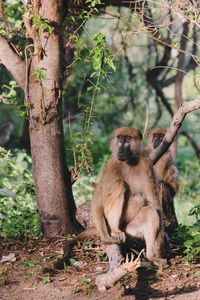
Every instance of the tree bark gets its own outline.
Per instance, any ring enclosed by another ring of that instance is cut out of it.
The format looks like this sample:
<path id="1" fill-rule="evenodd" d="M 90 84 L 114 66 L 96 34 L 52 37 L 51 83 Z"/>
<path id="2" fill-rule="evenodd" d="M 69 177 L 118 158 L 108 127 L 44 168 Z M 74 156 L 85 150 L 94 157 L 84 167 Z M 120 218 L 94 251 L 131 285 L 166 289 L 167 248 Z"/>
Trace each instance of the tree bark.
<path id="1" fill-rule="evenodd" d="M 34 54 L 29 66 L 29 81 L 27 87 L 27 96 L 29 103 L 29 113 L 30 123 L 29 128 L 34 180 L 35 178 L 36 190 L 41 222 L 44 235 L 48 237 L 53 237 L 76 231 L 79 227 L 75 219 L 76 208 L 72 193 L 70 175 L 66 163 L 66 155 L 64 147 L 64 140 L 62 123 L 61 104 L 61 96 L 63 72 L 61 59 L 63 50 L 62 47 L 61 27 L 62 21 L 62 1 L 45 0 L 41 1 L 32 1 L 33 13 L 39 15 L 42 19 L 49 20 L 54 32 L 50 33 L 40 29 L 32 35 L 34 46 Z M 37 74 L 38 70 L 44 73 L 47 79 L 40 78 Z"/>
<path id="2" fill-rule="evenodd" d="M 33 172 L 36 188 L 36 192 L 43 232 L 46 237 L 53 237 L 67 233 L 79 231 L 81 227 L 75 218 L 76 208 L 72 193 L 71 184 L 71 178 L 67 166 L 62 123 L 61 102 L 62 78 L 63 80 L 62 57 L 63 44 L 62 41 L 62 31 L 63 1 L 53 0 L 49 1 L 33 0 L 31 4 L 32 9 L 28 11 L 24 14 L 24 22 L 26 29 L 26 36 L 32 39 L 34 50 L 33 54 L 28 58 L 26 53 L 24 61 L 4 37 L 0 36 L 0 63 L 4 65 L 25 93 L 25 99 L 28 103 L 29 127 Z M 33 26 L 30 16 L 40 16 L 41 26 L 38 28 Z M 48 19 L 52 32 L 42 27 Z"/>
<path id="3" fill-rule="evenodd" d="M 0 63 L 4 65 L 6 68 L 11 74 L 16 81 L 23 90 L 25 87 L 25 73 L 26 75 L 25 68 L 25 63 L 21 58 L 14 50 L 11 45 L 7 42 L 5 38 L 0 35 Z"/>

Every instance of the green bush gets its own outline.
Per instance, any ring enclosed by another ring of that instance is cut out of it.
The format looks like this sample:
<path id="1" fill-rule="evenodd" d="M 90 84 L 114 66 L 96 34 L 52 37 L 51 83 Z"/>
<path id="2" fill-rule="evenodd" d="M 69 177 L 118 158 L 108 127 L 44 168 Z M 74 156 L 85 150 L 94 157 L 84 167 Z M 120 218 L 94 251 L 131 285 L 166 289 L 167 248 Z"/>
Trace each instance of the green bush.
<path id="1" fill-rule="evenodd" d="M 184 225 L 180 224 L 179 229 L 179 230 L 175 236 L 175 240 L 184 247 L 183 254 L 184 258 L 190 261 L 196 261 L 196 262 L 200 261 L 200 205 L 197 205 L 191 209 L 190 210 L 188 214 L 190 216 L 195 216 L 196 220 L 195 224 L 189 225 Z"/>
<path id="2" fill-rule="evenodd" d="M 180 175 L 180 179 L 181 183 L 180 186 L 180 190 L 175 200 L 175 206 L 178 219 L 179 223 L 187 225 L 192 225 L 195 221 L 195 216 L 188 215 L 188 211 L 196 205 L 200 203 L 200 163 L 193 154 L 186 152 L 179 153 L 177 159 L 177 165 Z"/>
<path id="3" fill-rule="evenodd" d="M 0 147 L 0 237 L 33 237 L 39 235 L 41 231 L 40 227 L 38 211 L 36 201 L 35 192 L 31 170 L 31 159 L 25 152 L 19 151 L 12 153 Z"/>

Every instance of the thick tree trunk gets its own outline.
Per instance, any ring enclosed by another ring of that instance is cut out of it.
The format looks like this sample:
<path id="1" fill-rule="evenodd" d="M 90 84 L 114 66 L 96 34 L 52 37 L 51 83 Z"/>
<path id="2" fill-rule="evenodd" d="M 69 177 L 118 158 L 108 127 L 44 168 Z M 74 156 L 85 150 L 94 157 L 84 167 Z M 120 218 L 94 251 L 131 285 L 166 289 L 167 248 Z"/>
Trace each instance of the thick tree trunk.
<path id="1" fill-rule="evenodd" d="M 25 99 L 28 103 L 29 119 L 29 128 L 34 177 L 36 185 L 36 191 L 43 231 L 45 236 L 52 237 L 79 230 L 81 226 L 75 219 L 76 208 L 72 193 L 70 173 L 67 168 L 63 133 L 61 107 L 61 96 L 63 73 L 62 67 L 63 53 L 62 30 L 63 0 L 32 0 L 30 9 L 25 11 L 23 18 L 27 37 L 32 39 L 34 53 L 27 60 L 27 50 L 33 49 L 26 46 L 25 53 L 26 62 L 16 51 L 14 47 L 0 34 L 0 64 L 4 65 L 25 93 Z M 51 31 L 47 25 L 50 25 Z"/>
<path id="2" fill-rule="evenodd" d="M 74 221 L 76 209 L 71 189 L 70 175 L 66 165 L 66 160 L 65 153 L 61 111 L 60 113 L 61 102 L 62 66 L 61 62 L 62 50 L 61 26 L 62 6 L 62 1 L 53 1 L 45 0 L 43 1 L 34 1 L 33 8 L 33 13 L 38 14 L 44 19 L 48 19 L 53 29 L 53 33 L 49 33 L 39 29 L 34 35 L 33 39 L 34 43 L 35 54 L 32 59 L 29 66 L 30 72 L 27 94 L 29 101 L 30 124 L 29 129 L 31 145 L 31 150 L 33 166 L 33 170 L 36 186 L 38 204 L 40 213 L 43 232 L 45 236 L 52 237 L 75 231 L 77 227 Z M 40 78 L 38 71 L 44 73 L 47 79 Z"/>

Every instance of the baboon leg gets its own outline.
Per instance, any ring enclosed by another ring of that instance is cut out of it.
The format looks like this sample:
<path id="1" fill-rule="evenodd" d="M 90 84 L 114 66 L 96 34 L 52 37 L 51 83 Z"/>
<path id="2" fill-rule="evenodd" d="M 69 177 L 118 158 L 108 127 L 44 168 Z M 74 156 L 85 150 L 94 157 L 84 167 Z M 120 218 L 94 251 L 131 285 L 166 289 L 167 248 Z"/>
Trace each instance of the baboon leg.
<path id="1" fill-rule="evenodd" d="M 160 217 L 156 209 L 149 207 L 146 206 L 141 208 L 141 209 L 135 218 L 128 223 L 125 230 L 127 234 L 133 237 L 143 238 L 145 240 L 146 246 L 146 255 L 149 260 L 153 262 L 157 265 L 161 265 L 166 264 L 166 262 L 162 257 L 164 254 L 163 231 L 161 222 Z"/>

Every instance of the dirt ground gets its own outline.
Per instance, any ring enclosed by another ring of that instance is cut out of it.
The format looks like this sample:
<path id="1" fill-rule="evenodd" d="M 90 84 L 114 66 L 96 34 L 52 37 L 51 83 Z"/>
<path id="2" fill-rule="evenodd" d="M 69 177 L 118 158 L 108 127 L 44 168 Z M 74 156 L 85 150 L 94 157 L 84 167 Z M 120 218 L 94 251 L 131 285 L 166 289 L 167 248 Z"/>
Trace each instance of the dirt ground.
<path id="1" fill-rule="evenodd" d="M 95 285 L 95 279 L 97 275 L 108 270 L 108 265 L 101 244 L 97 241 L 86 242 L 76 247 L 71 262 L 72 266 L 66 266 L 64 270 L 58 271 L 53 268 L 53 264 L 58 256 L 63 253 L 63 247 L 65 239 L 50 240 L 40 239 L 35 239 L 24 242 L 17 240 L 8 241 L 0 240 L 0 261 L 3 257 L 13 253 L 13 261 L 5 262 L 0 262 L 0 295 L 0 299 L 5 300 L 53 300 L 104 299 L 108 300 L 117 299 L 122 299 L 126 300 L 131 299 L 141 300 L 146 299 L 165 299 L 196 300 L 200 299 L 200 265 L 191 264 L 184 262 L 178 257 L 171 259 L 168 267 L 156 270 L 140 268 L 132 274 L 126 276 L 117 283 L 116 286 L 104 292 L 99 292 Z"/>

